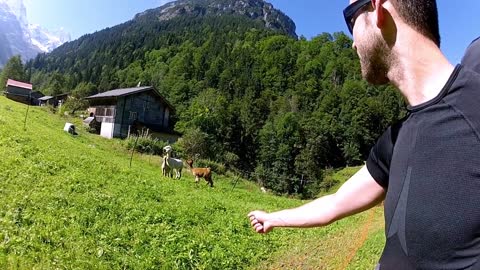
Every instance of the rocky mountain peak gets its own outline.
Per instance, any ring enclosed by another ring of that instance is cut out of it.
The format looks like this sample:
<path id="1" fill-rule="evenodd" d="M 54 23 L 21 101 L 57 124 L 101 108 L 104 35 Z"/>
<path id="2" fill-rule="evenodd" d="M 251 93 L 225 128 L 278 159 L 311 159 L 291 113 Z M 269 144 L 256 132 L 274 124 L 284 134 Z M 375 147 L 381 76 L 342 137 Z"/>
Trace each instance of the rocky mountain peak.
<path id="1" fill-rule="evenodd" d="M 263 0 L 180 0 L 168 3 L 158 8 L 145 11 L 136 15 L 134 20 L 151 19 L 155 19 L 161 21 L 166 21 L 181 16 L 206 16 L 213 15 L 217 16 L 228 15 L 236 15 L 245 16 L 253 20 L 261 21 L 267 28 L 283 32 L 293 37 L 297 38 L 296 32 L 296 27 L 293 21 L 287 16 L 280 11 L 274 8 L 273 5 Z"/>
<path id="2" fill-rule="evenodd" d="M 39 53 L 44 52 L 48 52 L 66 42 L 71 40 L 69 34 L 61 30 L 52 32 L 45 29 L 38 25 L 29 24 L 27 20 L 26 9 L 22 0 L 0 0 L 0 68 L 4 65 L 10 57 L 17 55 L 21 55 L 23 61 L 25 61 L 34 57 Z"/>

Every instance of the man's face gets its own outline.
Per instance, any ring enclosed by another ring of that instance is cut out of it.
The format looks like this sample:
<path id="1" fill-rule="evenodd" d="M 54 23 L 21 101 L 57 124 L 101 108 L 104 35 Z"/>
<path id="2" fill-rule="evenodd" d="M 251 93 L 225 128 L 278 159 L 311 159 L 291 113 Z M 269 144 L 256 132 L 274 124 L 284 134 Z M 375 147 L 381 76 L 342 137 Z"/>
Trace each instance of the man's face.
<path id="1" fill-rule="evenodd" d="M 368 16 L 375 15 L 368 10 L 372 9 L 371 0 L 359 0 L 357 1 L 351 1 L 349 6 L 345 9 L 344 14 L 347 25 L 352 32 L 354 42 L 353 47 L 356 51 L 359 57 L 361 66 L 362 77 L 369 82 L 373 84 L 385 84 L 389 81 L 386 75 L 388 70 L 389 56 L 389 51 L 388 47 L 380 34 L 375 31 L 374 24 L 371 23 Z"/>

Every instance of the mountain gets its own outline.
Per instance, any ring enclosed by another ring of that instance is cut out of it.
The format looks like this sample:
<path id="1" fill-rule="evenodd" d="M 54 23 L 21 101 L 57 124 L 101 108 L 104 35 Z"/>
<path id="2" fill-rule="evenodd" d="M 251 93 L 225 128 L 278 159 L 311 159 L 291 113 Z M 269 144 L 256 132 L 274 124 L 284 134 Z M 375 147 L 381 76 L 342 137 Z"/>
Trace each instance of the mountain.
<path id="1" fill-rule="evenodd" d="M 30 64 L 34 70 L 46 73 L 56 72 L 74 74 L 73 82 L 68 85 L 70 89 L 74 87 L 81 82 L 90 82 L 98 86 L 102 78 L 106 80 L 119 69 L 123 69 L 135 61 L 143 61 L 147 52 L 173 46 L 179 47 L 185 42 L 200 46 L 210 40 L 217 42 L 211 53 L 219 53 L 224 44 L 245 39 L 245 33 L 255 28 L 262 35 L 271 35 L 280 34 L 296 40 L 295 25 L 291 19 L 269 3 L 261 0 L 179 0 L 154 9 L 150 9 L 135 15 L 132 19 L 126 22 L 91 34 L 87 34 L 74 41 L 66 43 L 49 53 L 39 55 Z M 105 89 L 118 86 L 117 82 L 109 82 L 98 87 Z M 42 87 L 42 83 L 49 80 L 37 80 L 37 84 Z"/>
<path id="2" fill-rule="evenodd" d="M 21 0 L 0 0 L 0 68 L 4 65 L 9 58 L 15 55 L 21 55 L 23 60 L 28 60 L 34 57 L 41 52 L 48 52 L 59 46 L 65 42 L 70 40 L 70 36 L 62 30 L 51 32 L 37 25 L 28 24 L 26 16 L 26 9 Z"/>
<path id="3" fill-rule="evenodd" d="M 70 34 L 65 31 L 66 30 L 60 29 L 55 31 L 51 31 L 44 28 L 37 24 L 29 24 L 28 27 L 32 44 L 38 48 L 39 48 L 41 52 L 49 52 L 63 44 L 71 40 Z"/>
<path id="4" fill-rule="evenodd" d="M 28 34 L 25 30 L 21 20 L 12 12 L 9 6 L 5 3 L 0 2 L 0 66 L 3 66 L 9 58 L 20 53 L 23 59 L 32 59 L 40 50 L 31 44 L 28 38 Z"/>
<path id="5" fill-rule="evenodd" d="M 262 0 L 242 0 L 238 1 L 226 0 L 178 0 L 180 1 L 171 2 L 159 8 L 148 10 L 135 16 L 135 20 L 154 21 L 166 21 L 181 16 L 207 16 L 212 15 L 216 16 L 239 15 L 247 17 L 253 20 L 262 22 L 266 28 L 283 32 L 291 36 L 296 38 L 296 27 L 293 21 L 287 16 L 280 11 L 274 8 L 273 5 Z"/>

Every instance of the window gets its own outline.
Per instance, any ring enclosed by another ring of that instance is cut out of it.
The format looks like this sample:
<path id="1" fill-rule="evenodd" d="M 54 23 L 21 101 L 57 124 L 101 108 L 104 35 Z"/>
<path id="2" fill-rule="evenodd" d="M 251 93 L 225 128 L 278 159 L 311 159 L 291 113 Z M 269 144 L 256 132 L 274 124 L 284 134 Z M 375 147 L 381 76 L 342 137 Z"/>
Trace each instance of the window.
<path id="1" fill-rule="evenodd" d="M 100 107 L 96 107 L 96 111 L 95 112 L 96 116 L 113 117 L 115 114 L 115 107 L 113 106 L 98 106 Z"/>
<path id="2" fill-rule="evenodd" d="M 136 120 L 137 118 L 137 112 L 130 111 L 129 118 L 129 120 Z"/>

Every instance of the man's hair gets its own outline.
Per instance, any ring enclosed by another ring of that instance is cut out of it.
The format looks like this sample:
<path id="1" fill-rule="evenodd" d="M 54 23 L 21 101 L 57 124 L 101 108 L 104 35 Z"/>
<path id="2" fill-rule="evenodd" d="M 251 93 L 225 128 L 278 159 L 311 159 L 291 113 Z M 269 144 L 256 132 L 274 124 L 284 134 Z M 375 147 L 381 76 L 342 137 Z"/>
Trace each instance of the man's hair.
<path id="1" fill-rule="evenodd" d="M 395 8 L 400 16 L 405 22 L 423 35 L 431 40 L 440 48 L 440 38 L 437 7 L 436 0 L 391 0 L 392 4 Z"/>

